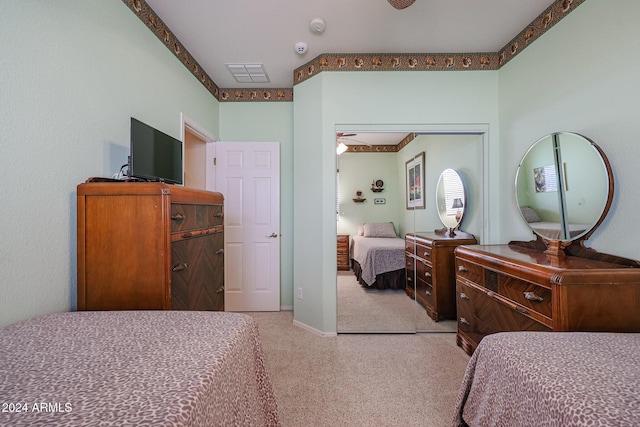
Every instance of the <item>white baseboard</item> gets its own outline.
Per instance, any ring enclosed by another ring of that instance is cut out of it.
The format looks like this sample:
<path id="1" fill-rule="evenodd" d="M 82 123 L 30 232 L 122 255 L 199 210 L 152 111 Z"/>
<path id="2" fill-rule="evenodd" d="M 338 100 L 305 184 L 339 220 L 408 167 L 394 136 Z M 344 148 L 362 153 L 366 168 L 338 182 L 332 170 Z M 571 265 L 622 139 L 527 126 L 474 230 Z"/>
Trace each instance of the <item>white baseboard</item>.
<path id="1" fill-rule="evenodd" d="M 293 311 L 293 306 L 280 306 L 280 310 L 283 311 Z"/>
<path id="2" fill-rule="evenodd" d="M 333 332 L 327 333 L 328 332 L 323 332 L 307 325 L 296 320 L 292 320 L 294 325 L 321 337 L 336 337 L 337 333 Z"/>

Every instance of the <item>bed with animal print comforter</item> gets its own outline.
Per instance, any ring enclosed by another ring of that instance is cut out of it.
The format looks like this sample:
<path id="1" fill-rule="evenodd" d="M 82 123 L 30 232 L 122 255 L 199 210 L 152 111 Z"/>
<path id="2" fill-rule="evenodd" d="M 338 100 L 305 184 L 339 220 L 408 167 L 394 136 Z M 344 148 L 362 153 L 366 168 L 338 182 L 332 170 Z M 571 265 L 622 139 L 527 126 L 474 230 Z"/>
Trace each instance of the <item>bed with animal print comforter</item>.
<path id="1" fill-rule="evenodd" d="M 458 397 L 453 423 L 454 427 L 471 426 L 640 426 L 640 396 L 637 391 L 640 380 L 640 365 L 637 358 L 640 353 L 640 333 L 561 332 L 512 332 L 492 334 L 483 338 L 469 362 Z"/>
<path id="2" fill-rule="evenodd" d="M 13 426 L 247 426 L 279 426 L 276 403 L 266 367 L 256 322 L 248 316 L 236 313 L 169 311 L 111 311 L 107 312 L 76 312 L 45 315 L 11 325 L 0 329 L 0 425 Z"/>

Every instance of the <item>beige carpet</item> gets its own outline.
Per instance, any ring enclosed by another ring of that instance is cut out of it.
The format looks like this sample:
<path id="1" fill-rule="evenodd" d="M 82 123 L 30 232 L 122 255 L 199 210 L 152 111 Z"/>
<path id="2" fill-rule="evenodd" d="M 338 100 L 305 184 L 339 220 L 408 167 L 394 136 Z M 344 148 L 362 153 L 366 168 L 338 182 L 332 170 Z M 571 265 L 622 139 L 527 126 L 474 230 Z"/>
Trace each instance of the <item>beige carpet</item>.
<path id="1" fill-rule="evenodd" d="M 337 277 L 337 329 L 339 333 L 382 332 L 456 332 L 456 320 L 449 320 L 434 322 L 427 314 L 424 308 L 418 303 L 409 298 L 404 290 L 387 289 L 383 290 L 367 288 L 360 285 L 352 271 L 339 271 Z"/>
<path id="2" fill-rule="evenodd" d="M 269 371 L 278 404 L 280 419 L 283 427 L 358 426 L 402 426 L 441 427 L 451 425 L 456 397 L 469 358 L 455 343 L 455 334 L 342 334 L 335 337 L 321 337 L 293 325 L 293 315 L 290 311 L 265 313 L 247 313 L 257 320 Z"/>

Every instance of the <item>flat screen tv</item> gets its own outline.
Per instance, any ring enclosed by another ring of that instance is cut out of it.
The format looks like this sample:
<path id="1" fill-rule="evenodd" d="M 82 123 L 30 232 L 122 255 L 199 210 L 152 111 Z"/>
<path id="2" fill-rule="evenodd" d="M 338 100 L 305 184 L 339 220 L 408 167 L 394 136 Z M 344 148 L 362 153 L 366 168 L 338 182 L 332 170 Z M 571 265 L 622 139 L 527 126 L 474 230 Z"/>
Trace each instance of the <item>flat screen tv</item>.
<path id="1" fill-rule="evenodd" d="M 174 184 L 183 184 L 182 142 L 132 117 L 131 122 L 130 156 L 129 161 L 129 170 L 128 174 L 131 179 L 137 179 L 147 181 L 156 181 Z"/>

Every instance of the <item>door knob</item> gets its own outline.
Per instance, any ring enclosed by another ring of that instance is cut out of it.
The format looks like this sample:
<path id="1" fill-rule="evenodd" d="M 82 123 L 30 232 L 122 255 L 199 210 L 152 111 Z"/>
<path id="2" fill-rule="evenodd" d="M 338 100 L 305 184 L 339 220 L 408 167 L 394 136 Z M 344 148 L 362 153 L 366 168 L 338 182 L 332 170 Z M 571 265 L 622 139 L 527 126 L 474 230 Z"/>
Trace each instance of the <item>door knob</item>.
<path id="1" fill-rule="evenodd" d="M 275 238 L 279 236 L 274 232 L 273 231 L 270 235 L 264 236 L 270 238 Z"/>

